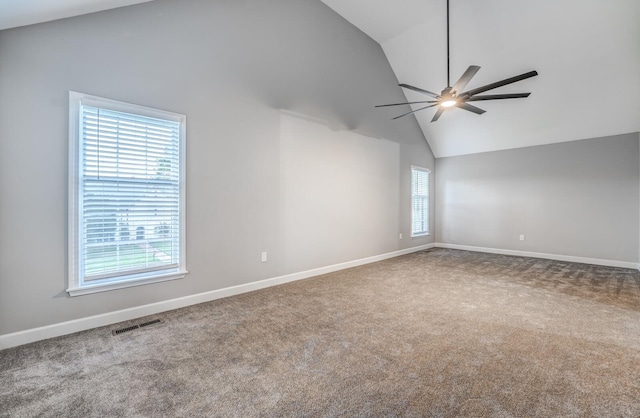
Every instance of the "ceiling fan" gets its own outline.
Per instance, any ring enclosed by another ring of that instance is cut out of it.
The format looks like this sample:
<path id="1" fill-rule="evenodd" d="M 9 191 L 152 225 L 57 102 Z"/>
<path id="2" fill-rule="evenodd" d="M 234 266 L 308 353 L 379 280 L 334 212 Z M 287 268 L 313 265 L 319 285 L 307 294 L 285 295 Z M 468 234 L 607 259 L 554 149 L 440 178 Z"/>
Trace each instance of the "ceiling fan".
<path id="1" fill-rule="evenodd" d="M 478 71 L 480 67 L 472 64 L 451 88 L 450 79 L 449 34 L 449 0 L 447 1 L 447 87 L 439 94 L 406 84 L 399 84 L 400 87 L 418 92 L 431 97 L 436 100 L 388 104 L 374 106 L 377 107 L 384 107 L 405 105 L 412 104 L 430 104 L 428 105 L 393 118 L 397 119 L 419 111 L 437 106 L 438 108 L 431 121 L 433 122 L 437 121 L 447 108 L 456 107 L 481 115 L 486 111 L 468 103 L 478 101 L 504 99 L 524 98 L 528 97 L 531 93 L 519 93 L 501 94 L 479 95 L 481 93 L 539 75 L 536 71 L 532 71 L 473 89 L 467 91 L 463 91 L 466 86 Z"/>

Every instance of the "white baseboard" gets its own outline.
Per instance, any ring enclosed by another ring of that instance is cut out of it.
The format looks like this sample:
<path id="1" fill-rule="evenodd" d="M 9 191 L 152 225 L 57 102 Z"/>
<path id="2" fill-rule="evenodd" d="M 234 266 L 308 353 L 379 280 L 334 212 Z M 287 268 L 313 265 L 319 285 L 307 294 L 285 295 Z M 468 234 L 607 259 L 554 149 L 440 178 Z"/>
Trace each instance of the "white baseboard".
<path id="1" fill-rule="evenodd" d="M 639 263 L 601 259 L 561 255 L 523 251 L 482 247 L 441 243 L 436 243 L 434 247 L 442 248 L 446 248 L 497 254 L 547 259 L 570 262 L 590 264 L 613 267 L 617 267 L 635 269 L 640 269 Z"/>
<path id="2" fill-rule="evenodd" d="M 277 277 L 211 291 L 169 300 L 121 310 L 31 329 L 4 335 L 0 335 L 0 350 L 33 342 L 95 328 L 150 315 L 244 293 L 299 280 L 371 263 L 427 249 L 432 248 L 436 245 L 432 243 L 356 260 Z"/>

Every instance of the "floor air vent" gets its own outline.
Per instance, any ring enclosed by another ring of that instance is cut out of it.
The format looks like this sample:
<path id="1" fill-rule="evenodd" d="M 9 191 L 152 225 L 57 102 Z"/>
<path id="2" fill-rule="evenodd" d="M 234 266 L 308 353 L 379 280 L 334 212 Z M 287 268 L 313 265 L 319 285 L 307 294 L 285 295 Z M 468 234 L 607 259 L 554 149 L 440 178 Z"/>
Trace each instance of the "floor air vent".
<path id="1" fill-rule="evenodd" d="M 154 320 L 142 323 L 138 325 L 140 328 L 163 322 L 159 319 L 156 319 Z"/>
<path id="2" fill-rule="evenodd" d="M 154 319 L 156 320 L 149 321 L 142 323 L 118 329 L 112 331 L 112 335 L 116 336 L 121 334 L 141 328 L 153 325 L 160 323 L 164 322 L 163 321 L 159 319 Z"/>
<path id="3" fill-rule="evenodd" d="M 115 330 L 111 331 L 113 335 L 117 335 L 131 331 L 139 328 L 139 326 L 138 325 L 135 325 Z"/>

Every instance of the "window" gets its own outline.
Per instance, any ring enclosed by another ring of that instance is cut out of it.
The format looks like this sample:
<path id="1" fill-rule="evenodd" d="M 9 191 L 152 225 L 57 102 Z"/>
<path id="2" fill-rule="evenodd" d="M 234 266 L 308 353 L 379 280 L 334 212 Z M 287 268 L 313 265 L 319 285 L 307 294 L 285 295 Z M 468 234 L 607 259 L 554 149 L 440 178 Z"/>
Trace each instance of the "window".
<path id="1" fill-rule="evenodd" d="M 73 92 L 70 93 L 69 218 L 69 292 L 71 296 L 179 278 L 185 276 L 185 116 Z"/>
<path id="2" fill-rule="evenodd" d="M 429 235 L 429 180 L 430 170 L 413 166 L 411 168 L 411 191 L 412 205 L 411 228 L 411 236 L 413 237 Z"/>

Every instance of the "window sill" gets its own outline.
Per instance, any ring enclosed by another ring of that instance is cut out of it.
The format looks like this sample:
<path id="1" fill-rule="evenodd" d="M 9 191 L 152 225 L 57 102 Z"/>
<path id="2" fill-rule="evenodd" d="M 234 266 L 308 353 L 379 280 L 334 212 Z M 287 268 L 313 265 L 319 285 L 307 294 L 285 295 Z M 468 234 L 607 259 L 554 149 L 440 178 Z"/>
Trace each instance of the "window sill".
<path id="1" fill-rule="evenodd" d="M 189 271 L 179 271 L 157 275 L 151 277 L 119 281 L 119 282 L 93 284 L 88 284 L 81 287 L 71 287 L 66 290 L 68 294 L 72 297 L 107 291 L 120 289 L 137 286 L 166 281 L 180 279 L 184 278 Z"/>
<path id="2" fill-rule="evenodd" d="M 423 234 L 418 234 L 412 235 L 409 237 L 413 239 L 416 238 L 421 238 L 430 236 L 430 233 L 421 233 Z"/>

